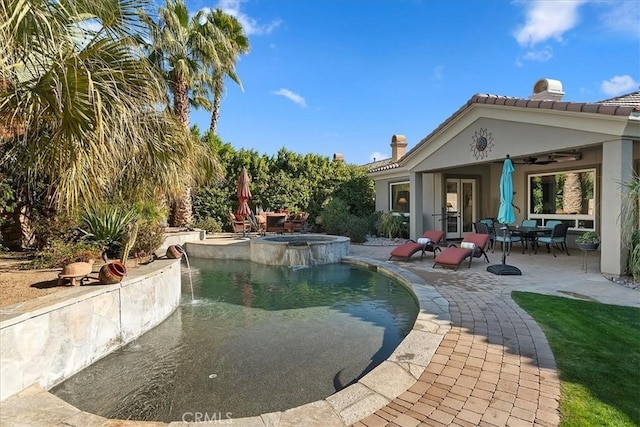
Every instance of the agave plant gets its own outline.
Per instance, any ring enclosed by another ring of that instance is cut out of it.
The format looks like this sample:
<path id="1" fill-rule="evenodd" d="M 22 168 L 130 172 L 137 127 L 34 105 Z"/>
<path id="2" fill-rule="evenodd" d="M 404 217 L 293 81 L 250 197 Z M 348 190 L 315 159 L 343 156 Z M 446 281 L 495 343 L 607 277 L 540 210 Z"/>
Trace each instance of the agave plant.
<path id="1" fill-rule="evenodd" d="M 104 249 L 109 257 L 117 256 L 119 249 L 127 238 L 130 225 L 136 221 L 137 217 L 137 213 L 133 210 L 126 210 L 118 206 L 103 205 L 96 207 L 87 209 L 81 216 L 81 226 L 80 230 L 84 233 L 84 237 L 92 241 L 99 243 Z"/>

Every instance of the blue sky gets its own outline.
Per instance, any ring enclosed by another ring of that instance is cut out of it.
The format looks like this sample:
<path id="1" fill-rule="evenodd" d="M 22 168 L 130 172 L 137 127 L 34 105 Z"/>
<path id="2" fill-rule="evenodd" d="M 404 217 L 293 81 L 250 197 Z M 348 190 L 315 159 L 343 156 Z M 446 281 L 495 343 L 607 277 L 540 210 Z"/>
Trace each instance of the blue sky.
<path id="1" fill-rule="evenodd" d="M 478 92 L 528 98 L 537 79 L 550 78 L 562 81 L 566 101 L 597 101 L 637 90 L 640 85 L 640 0 L 569 1 L 559 0 L 530 1 L 482 0 L 232 0 L 215 1 L 187 0 L 191 10 L 219 7 L 239 19 L 250 39 L 251 51 L 239 59 L 237 71 L 244 86 L 244 91 L 229 81 L 222 104 L 218 132 L 221 138 L 238 149 L 253 149 L 262 154 L 274 155 L 282 147 L 298 153 L 314 153 L 329 157 L 341 152 L 348 163 L 360 164 L 391 157 L 390 141 L 393 134 L 406 134 L 409 150 Z M 191 122 L 203 131 L 209 128 L 210 116 L 206 111 L 192 111 Z"/>

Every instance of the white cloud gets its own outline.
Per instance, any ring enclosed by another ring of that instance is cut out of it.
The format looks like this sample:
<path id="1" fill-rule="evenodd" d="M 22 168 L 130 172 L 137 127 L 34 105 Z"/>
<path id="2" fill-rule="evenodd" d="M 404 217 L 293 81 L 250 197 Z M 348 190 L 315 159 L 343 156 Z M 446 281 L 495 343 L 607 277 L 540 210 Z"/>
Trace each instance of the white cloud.
<path id="1" fill-rule="evenodd" d="M 246 35 L 256 35 L 269 34 L 279 26 L 283 22 L 277 19 L 266 24 L 260 23 L 254 18 L 241 11 L 241 4 L 247 0 L 219 0 L 217 7 L 224 11 L 226 13 L 235 17 L 240 23 L 245 31 Z"/>
<path id="2" fill-rule="evenodd" d="M 301 106 L 302 107 L 307 107 L 306 102 L 304 98 L 298 94 L 295 93 L 287 89 L 282 88 L 278 90 L 273 92 L 272 93 L 276 95 L 282 96 Z"/>
<path id="3" fill-rule="evenodd" d="M 514 35 L 518 43 L 522 46 L 532 46 L 550 39 L 554 39 L 561 42 L 563 34 L 573 28 L 578 23 L 578 10 L 581 5 L 585 3 L 585 0 L 566 0 L 560 1 L 538 0 L 522 2 L 526 8 L 526 22 L 520 28 L 515 31 Z"/>
<path id="4" fill-rule="evenodd" d="M 553 57 L 553 51 L 551 47 L 548 46 L 538 50 L 531 50 L 525 53 L 522 58 L 523 60 L 532 61 L 545 62 L 549 60 Z"/>
<path id="5" fill-rule="evenodd" d="M 629 1 L 613 2 L 605 1 L 598 4 L 609 9 L 600 16 L 601 23 L 605 29 L 611 32 L 618 33 L 625 35 L 629 35 L 635 38 L 640 38 L 640 9 L 636 1 Z"/>
<path id="6" fill-rule="evenodd" d="M 639 82 L 635 81 L 631 76 L 627 75 L 622 75 L 618 76 L 615 76 L 608 80 L 601 82 L 601 89 L 603 93 L 609 96 L 616 96 L 625 93 L 630 92 L 637 89 L 639 85 Z"/>
<path id="7" fill-rule="evenodd" d="M 371 154 L 370 153 L 369 160 L 371 162 L 378 161 L 383 159 L 387 159 L 391 157 L 390 155 L 385 154 L 376 151 Z"/>

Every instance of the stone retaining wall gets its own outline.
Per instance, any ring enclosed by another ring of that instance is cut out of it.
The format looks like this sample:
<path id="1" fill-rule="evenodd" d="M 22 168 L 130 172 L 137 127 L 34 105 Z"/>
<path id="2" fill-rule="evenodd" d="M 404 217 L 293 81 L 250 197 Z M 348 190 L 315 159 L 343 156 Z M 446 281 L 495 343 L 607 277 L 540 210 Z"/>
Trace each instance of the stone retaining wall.
<path id="1" fill-rule="evenodd" d="M 37 383 L 44 389 L 48 389 L 156 326 L 170 315 L 179 306 L 181 291 L 181 273 L 180 260 L 159 260 L 136 269 L 135 276 L 131 275 L 116 285 L 80 286 L 0 309 L 0 401 Z"/>

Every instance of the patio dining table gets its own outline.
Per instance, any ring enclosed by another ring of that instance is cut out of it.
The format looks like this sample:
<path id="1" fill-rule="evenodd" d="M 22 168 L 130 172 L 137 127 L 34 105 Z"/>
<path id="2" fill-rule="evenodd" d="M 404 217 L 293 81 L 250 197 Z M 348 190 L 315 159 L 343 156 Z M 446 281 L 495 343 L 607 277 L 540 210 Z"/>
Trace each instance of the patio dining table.
<path id="1" fill-rule="evenodd" d="M 551 233 L 552 229 L 547 227 L 539 226 L 535 227 L 517 226 L 511 229 L 512 234 L 516 234 L 521 236 L 522 241 L 527 244 L 528 248 L 529 255 L 531 255 L 531 250 L 536 244 L 536 240 L 538 236 Z M 522 252 L 524 255 L 524 244 L 522 247 Z M 535 250 L 535 254 L 537 254 L 537 247 Z"/>

